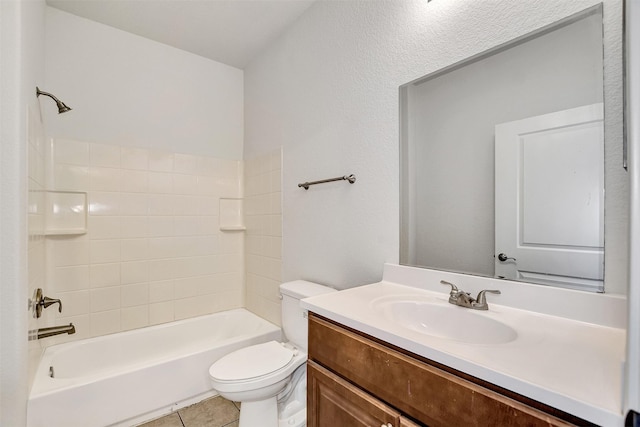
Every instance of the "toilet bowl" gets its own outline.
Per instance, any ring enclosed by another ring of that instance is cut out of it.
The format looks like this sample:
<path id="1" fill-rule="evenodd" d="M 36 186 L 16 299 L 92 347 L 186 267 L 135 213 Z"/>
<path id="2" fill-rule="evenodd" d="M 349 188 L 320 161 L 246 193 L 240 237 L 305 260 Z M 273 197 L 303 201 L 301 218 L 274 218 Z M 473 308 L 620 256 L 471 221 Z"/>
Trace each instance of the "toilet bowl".
<path id="1" fill-rule="evenodd" d="M 299 427 L 305 425 L 306 412 L 305 390 L 300 389 L 306 387 L 305 375 L 307 354 L 307 324 L 306 313 L 299 306 L 300 299 L 336 290 L 307 281 L 295 281 L 282 284 L 280 288 L 282 296 L 282 313 L 283 329 L 288 342 L 272 341 L 247 347 L 233 352 L 221 358 L 211 365 L 209 372 L 212 387 L 224 398 L 241 403 L 239 427 L 275 427 L 282 426 Z M 291 384 L 292 377 L 295 377 L 295 384 Z M 279 411 L 278 398 L 282 401 Z M 284 416 L 279 417 L 279 412 Z"/>

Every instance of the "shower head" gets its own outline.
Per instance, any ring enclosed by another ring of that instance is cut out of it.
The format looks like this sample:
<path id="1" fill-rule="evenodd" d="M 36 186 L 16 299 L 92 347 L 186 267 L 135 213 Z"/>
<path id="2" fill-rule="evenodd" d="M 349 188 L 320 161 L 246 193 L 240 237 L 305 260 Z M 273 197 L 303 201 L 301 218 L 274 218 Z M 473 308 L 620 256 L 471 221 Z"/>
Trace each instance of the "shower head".
<path id="1" fill-rule="evenodd" d="M 37 87 L 36 88 L 36 94 L 38 98 L 41 94 L 47 96 L 51 98 L 55 101 L 58 108 L 58 113 L 60 114 L 73 110 L 65 104 L 52 94 L 42 91 Z"/>

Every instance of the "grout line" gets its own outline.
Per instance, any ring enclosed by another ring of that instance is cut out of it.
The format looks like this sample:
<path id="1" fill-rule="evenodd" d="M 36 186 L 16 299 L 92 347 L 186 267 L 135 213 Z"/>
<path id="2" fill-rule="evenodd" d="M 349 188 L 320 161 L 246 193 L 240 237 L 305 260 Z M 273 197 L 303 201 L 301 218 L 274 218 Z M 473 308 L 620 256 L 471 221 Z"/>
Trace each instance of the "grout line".
<path id="1" fill-rule="evenodd" d="M 176 413 L 177 413 L 181 423 L 183 427 L 186 427 L 183 420 L 182 419 L 180 414 L 179 411 L 176 411 Z"/>

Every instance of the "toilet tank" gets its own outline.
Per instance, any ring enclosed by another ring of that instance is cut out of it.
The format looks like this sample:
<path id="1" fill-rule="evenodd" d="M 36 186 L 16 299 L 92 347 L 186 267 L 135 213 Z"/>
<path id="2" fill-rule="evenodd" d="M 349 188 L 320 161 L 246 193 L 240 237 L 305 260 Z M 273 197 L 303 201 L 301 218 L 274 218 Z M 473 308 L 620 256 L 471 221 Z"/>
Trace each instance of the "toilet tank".
<path id="1" fill-rule="evenodd" d="M 287 340 L 294 344 L 305 351 L 307 351 L 307 344 L 308 330 L 306 310 L 303 310 L 300 306 L 300 300 L 305 298 L 336 291 L 335 289 L 315 283 L 302 280 L 291 281 L 280 285 L 280 292 L 282 296 L 282 327 Z"/>

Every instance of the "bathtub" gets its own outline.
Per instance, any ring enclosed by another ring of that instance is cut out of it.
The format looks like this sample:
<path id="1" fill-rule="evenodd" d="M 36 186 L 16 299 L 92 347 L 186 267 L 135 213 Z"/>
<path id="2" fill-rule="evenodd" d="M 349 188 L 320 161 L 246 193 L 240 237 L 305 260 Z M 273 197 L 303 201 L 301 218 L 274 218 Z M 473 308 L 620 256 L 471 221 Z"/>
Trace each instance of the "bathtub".
<path id="1" fill-rule="evenodd" d="M 162 415 L 217 394 L 211 387 L 207 370 L 213 362 L 232 351 L 249 345 L 281 339 L 280 328 L 242 308 L 141 329 L 52 346 L 45 350 L 38 367 L 28 402 L 27 427 L 57 427 L 132 426 Z"/>

